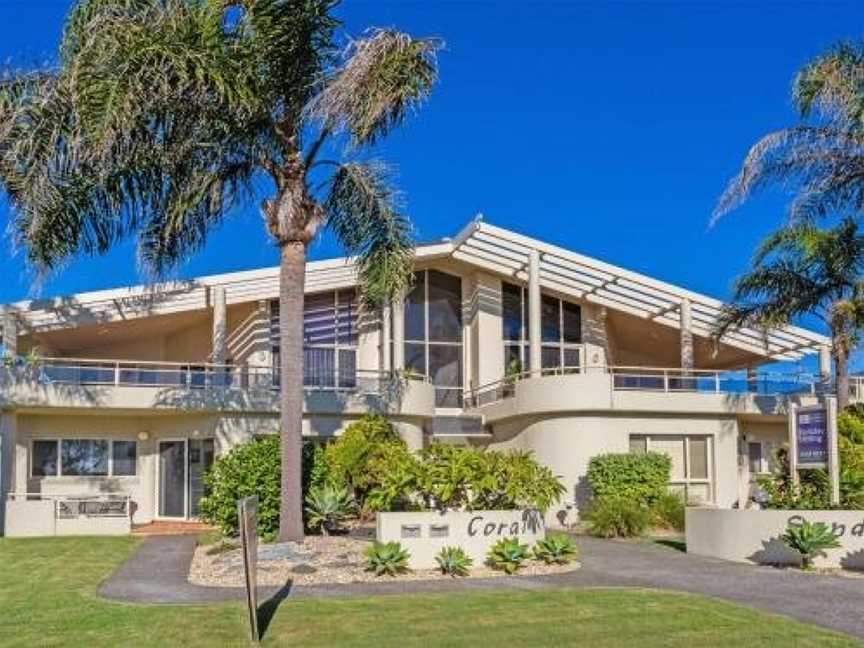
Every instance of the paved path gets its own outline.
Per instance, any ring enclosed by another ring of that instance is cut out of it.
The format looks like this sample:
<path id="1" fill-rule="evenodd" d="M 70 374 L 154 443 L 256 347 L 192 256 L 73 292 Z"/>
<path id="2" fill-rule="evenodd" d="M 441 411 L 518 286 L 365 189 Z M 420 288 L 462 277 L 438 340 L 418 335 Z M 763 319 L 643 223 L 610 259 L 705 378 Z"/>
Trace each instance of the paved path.
<path id="1" fill-rule="evenodd" d="M 646 587 L 688 592 L 712 596 L 791 617 L 864 638 L 864 579 L 808 574 L 796 571 L 746 565 L 690 555 L 646 542 L 608 541 L 580 536 L 578 540 L 583 556 L 583 568 L 573 573 L 535 577 L 510 577 L 419 582 L 389 581 L 343 585 L 300 586 L 281 590 L 262 588 L 260 599 L 294 597 L 319 597 L 501 589 L 539 589 L 569 587 Z M 188 603 L 238 600 L 244 597 L 243 589 L 203 587 L 188 584 L 186 575 L 195 545 L 195 537 L 152 537 L 145 540 L 139 550 L 100 587 L 100 594 L 111 599 L 142 603 Z"/>

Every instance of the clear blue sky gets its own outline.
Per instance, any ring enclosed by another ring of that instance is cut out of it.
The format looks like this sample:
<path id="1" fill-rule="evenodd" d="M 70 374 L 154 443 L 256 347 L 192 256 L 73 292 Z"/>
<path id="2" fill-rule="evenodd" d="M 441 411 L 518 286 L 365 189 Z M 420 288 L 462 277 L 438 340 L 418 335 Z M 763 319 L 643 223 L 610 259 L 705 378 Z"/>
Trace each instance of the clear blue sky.
<path id="1" fill-rule="evenodd" d="M 417 35 L 437 35 L 448 43 L 440 59 L 440 83 L 427 106 L 381 147 L 380 153 L 397 166 L 399 183 L 421 240 L 451 235 L 480 210 L 488 221 L 721 298 L 728 297 L 731 282 L 745 267 L 755 243 L 782 220 L 781 195 L 762 197 L 709 230 L 708 221 L 714 202 L 753 141 L 765 132 L 795 122 L 788 89 L 799 66 L 838 40 L 862 38 L 864 2 L 605 3 L 512 1 L 347 0 L 339 10 L 349 32 L 357 34 L 370 25 L 395 26 Z M 53 59 L 68 2 L 60 0 L 0 0 L 0 59 L 17 65 Z M 267 240 L 255 205 L 213 234 L 206 249 L 179 270 L 182 277 L 275 264 L 276 252 Z M 124 285 L 139 281 L 131 248 L 126 245 L 104 259 L 76 261 L 42 287 L 41 296 Z M 0 249 L 0 304 L 30 295 L 30 280 L 6 241 Z M 325 241 L 311 251 L 315 258 L 337 255 L 338 251 Z"/>

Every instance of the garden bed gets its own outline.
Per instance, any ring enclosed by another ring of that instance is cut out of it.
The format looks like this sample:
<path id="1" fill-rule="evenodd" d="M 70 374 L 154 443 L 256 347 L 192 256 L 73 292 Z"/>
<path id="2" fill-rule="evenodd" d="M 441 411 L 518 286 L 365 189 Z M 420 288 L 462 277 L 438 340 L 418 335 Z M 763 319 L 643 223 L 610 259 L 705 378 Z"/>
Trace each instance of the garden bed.
<path id="1" fill-rule="evenodd" d="M 258 585 L 280 586 L 289 582 L 298 585 L 384 581 L 406 581 L 450 579 L 436 570 L 412 570 L 394 577 L 376 577 L 373 573 L 366 571 L 363 552 L 374 541 L 374 528 L 361 527 L 353 530 L 349 535 L 327 536 L 307 536 L 304 544 L 287 543 L 259 544 Z M 244 587 L 243 559 L 239 547 L 227 549 L 217 544 L 198 545 L 187 577 L 192 584 L 222 587 Z M 517 575 L 541 575 L 563 573 L 577 570 L 580 565 L 575 561 L 565 565 L 549 565 L 533 560 L 526 562 Z M 505 573 L 475 562 L 467 578 L 505 577 Z"/>

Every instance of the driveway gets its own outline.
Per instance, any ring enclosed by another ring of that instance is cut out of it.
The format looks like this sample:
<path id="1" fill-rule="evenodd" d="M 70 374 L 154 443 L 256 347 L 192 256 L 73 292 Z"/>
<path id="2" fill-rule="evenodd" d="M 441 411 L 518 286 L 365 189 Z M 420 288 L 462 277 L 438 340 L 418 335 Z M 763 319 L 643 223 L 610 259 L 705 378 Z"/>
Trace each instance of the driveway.
<path id="1" fill-rule="evenodd" d="M 393 581 L 366 583 L 287 587 L 279 591 L 262 588 L 258 598 L 326 597 L 501 589 L 541 589 L 561 587 L 638 587 L 671 590 L 711 596 L 786 616 L 864 638 L 864 578 L 848 578 L 734 563 L 691 555 L 646 541 L 613 541 L 579 536 L 583 569 L 566 574 L 532 577 L 510 577 L 419 582 Z M 137 552 L 101 585 L 99 593 L 106 598 L 139 603 L 197 603 L 243 599 L 243 590 L 189 585 L 186 576 L 195 546 L 195 537 L 157 536 L 147 538 Z"/>

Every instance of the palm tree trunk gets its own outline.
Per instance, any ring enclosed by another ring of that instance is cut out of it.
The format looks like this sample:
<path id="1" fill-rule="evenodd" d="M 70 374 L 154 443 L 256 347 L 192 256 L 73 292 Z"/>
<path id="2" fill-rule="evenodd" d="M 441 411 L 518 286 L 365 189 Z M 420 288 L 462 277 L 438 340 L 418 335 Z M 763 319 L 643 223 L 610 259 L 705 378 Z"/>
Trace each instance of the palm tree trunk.
<path id="1" fill-rule="evenodd" d="M 850 384 L 848 372 L 848 357 L 846 352 L 842 350 L 835 350 L 835 367 L 837 390 L 837 402 L 838 412 L 842 412 L 849 404 L 850 392 Z"/>
<path id="2" fill-rule="evenodd" d="M 304 531 L 302 513 L 302 425 L 304 392 L 303 385 L 303 316 L 306 249 L 302 242 L 293 241 L 283 244 L 280 249 L 280 309 L 279 314 L 280 338 L 280 419 L 281 487 L 279 541 L 304 542 Z"/>

